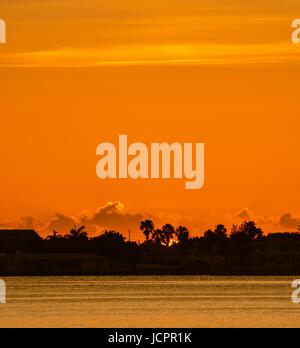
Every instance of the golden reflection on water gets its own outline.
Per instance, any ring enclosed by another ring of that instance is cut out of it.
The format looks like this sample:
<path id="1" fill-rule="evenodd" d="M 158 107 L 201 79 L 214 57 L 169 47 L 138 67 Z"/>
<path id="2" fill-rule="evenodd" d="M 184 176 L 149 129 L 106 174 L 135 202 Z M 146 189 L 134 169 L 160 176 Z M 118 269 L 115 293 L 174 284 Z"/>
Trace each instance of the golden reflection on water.
<path id="1" fill-rule="evenodd" d="M 292 280 L 300 277 L 230 277 L 184 276 L 144 276 L 100 277 L 14 277 L 2 278 L 6 281 L 7 289 L 7 304 L 0 304 L 0 327 L 118 327 L 122 328 L 133 327 L 288 327 L 300 327 L 300 305 L 293 304 L 291 300 L 292 290 L 291 286 Z"/>

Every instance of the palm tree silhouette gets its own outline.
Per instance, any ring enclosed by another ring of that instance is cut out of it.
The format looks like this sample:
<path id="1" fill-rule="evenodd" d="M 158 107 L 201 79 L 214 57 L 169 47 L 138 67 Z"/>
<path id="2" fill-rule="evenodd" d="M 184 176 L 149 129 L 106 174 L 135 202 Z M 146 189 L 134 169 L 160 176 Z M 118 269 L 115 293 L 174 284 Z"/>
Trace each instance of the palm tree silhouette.
<path id="1" fill-rule="evenodd" d="M 66 238 L 69 239 L 77 240 L 80 239 L 87 239 L 87 233 L 85 230 L 84 232 L 85 226 L 82 226 L 78 228 L 77 228 L 75 224 L 74 226 L 70 231 L 70 233 L 66 235 Z"/>
<path id="2" fill-rule="evenodd" d="M 187 241 L 189 238 L 189 231 L 186 227 L 182 226 L 179 226 L 176 230 L 176 234 L 177 238 L 180 243 Z"/>
<path id="3" fill-rule="evenodd" d="M 45 238 L 48 240 L 57 240 L 62 238 L 63 237 L 59 234 L 58 233 L 56 230 L 53 230 L 53 234 L 51 235 L 49 235 Z"/>
<path id="4" fill-rule="evenodd" d="M 170 240 L 174 237 L 175 233 L 175 230 L 173 226 L 169 224 L 167 224 L 162 227 L 163 242 L 166 244 L 167 248 L 170 244 Z"/>
<path id="5" fill-rule="evenodd" d="M 160 244 L 164 241 L 163 238 L 163 233 L 161 229 L 154 229 L 152 233 L 152 237 L 151 237 L 156 243 Z"/>
<path id="6" fill-rule="evenodd" d="M 143 231 L 144 235 L 146 236 L 146 240 L 148 241 L 151 233 L 152 235 L 154 231 L 154 223 L 150 220 L 145 220 L 143 221 L 142 221 L 140 226 L 140 230 Z"/>

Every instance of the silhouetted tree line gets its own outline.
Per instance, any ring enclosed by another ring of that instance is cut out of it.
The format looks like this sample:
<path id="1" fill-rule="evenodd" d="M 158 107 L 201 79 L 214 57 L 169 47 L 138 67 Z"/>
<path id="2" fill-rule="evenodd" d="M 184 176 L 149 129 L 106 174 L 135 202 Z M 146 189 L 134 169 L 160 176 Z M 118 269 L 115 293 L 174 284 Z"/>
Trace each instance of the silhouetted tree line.
<path id="1" fill-rule="evenodd" d="M 191 238 L 189 229 L 183 225 L 176 228 L 170 224 L 166 224 L 160 228 L 156 228 L 152 220 L 143 220 L 140 225 L 140 230 L 144 235 L 146 240 L 142 243 L 127 241 L 123 235 L 113 230 L 106 230 L 98 236 L 89 238 L 84 226 L 78 228 L 74 226 L 69 233 L 63 236 L 54 230 L 52 234 L 45 238 L 42 242 L 42 252 L 49 253 L 87 253 L 100 254 L 107 257 L 113 261 L 128 264 L 136 264 L 142 262 L 144 253 L 164 252 L 171 249 L 180 256 L 189 251 L 189 248 L 196 249 L 200 252 L 212 253 L 216 252 L 220 254 L 236 253 L 240 256 L 242 260 L 247 261 L 247 256 L 251 251 L 253 241 L 263 238 L 263 231 L 252 221 L 247 221 L 238 226 L 234 225 L 229 233 L 224 225 L 219 224 L 213 229 L 207 230 L 202 237 L 195 237 Z"/>
<path id="2" fill-rule="evenodd" d="M 246 221 L 239 225 L 233 225 L 229 232 L 223 224 L 216 225 L 213 229 L 206 230 L 202 237 L 192 237 L 188 228 L 184 226 L 173 227 L 170 223 L 157 228 L 151 220 L 143 220 L 140 225 L 141 234 L 146 238 L 144 242 L 129 241 L 119 232 L 112 230 L 104 230 L 100 235 L 90 238 L 84 226 L 79 227 L 74 226 L 67 235 L 61 235 L 55 229 L 52 234 L 28 247 L 28 243 L 23 245 L 19 250 L 25 253 L 68 253 L 95 254 L 106 256 L 112 264 L 133 266 L 139 264 L 165 264 L 178 261 L 178 265 L 187 262 L 193 262 L 202 255 L 208 264 L 214 264 L 221 259 L 224 264 L 229 264 L 233 259 L 241 265 L 250 265 L 254 247 L 264 247 L 276 239 L 285 242 L 296 238 L 300 248 L 300 233 L 273 234 L 265 237 L 262 230 L 252 221 Z M 14 253 L 18 250 L 2 250 L 0 245 L 0 253 Z"/>
<path id="3" fill-rule="evenodd" d="M 43 252 L 52 253 L 84 253 L 99 254 L 105 256 L 114 261 L 119 262 L 125 262 L 128 264 L 137 264 L 140 260 L 140 249 L 138 243 L 126 241 L 124 235 L 112 230 L 104 230 L 102 234 L 98 236 L 89 238 L 84 225 L 78 228 L 74 226 L 69 233 L 64 236 L 60 235 L 58 232 L 54 230 L 52 235 L 47 236 L 43 241 Z"/>

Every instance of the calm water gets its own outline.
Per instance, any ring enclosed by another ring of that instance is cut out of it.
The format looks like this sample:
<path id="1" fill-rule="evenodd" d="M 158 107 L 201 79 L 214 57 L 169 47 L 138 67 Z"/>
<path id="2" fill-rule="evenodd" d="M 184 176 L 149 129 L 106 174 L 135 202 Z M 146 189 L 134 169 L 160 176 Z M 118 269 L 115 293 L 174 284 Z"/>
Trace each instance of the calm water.
<path id="1" fill-rule="evenodd" d="M 0 304 L 0 327 L 166 327 L 300 327 L 300 304 L 296 305 L 291 302 L 291 284 L 292 280 L 299 277 L 208 277 L 200 276 L 184 277 L 162 276 L 134 276 L 129 277 L 33 277 L 3 278 L 7 284 L 7 305 Z"/>

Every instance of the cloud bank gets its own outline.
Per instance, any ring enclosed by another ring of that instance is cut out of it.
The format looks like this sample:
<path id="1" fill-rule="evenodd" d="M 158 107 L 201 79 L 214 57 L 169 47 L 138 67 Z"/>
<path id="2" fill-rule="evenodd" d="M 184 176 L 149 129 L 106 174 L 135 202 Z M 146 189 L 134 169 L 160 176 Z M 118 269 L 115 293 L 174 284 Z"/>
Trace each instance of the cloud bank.
<path id="1" fill-rule="evenodd" d="M 139 229 L 140 222 L 145 219 L 152 219 L 157 227 L 168 222 L 176 226 L 184 225 L 191 229 L 191 236 L 202 235 L 205 230 L 212 226 L 204 226 L 193 216 L 186 216 L 179 214 L 174 214 L 156 213 L 155 215 L 143 213 L 131 213 L 127 212 L 123 203 L 119 201 L 108 202 L 94 211 L 85 210 L 74 216 L 66 215 L 58 212 L 46 222 L 42 222 L 30 216 L 22 217 L 18 220 L 14 221 L 4 221 L 0 222 L 0 228 L 23 229 L 33 229 L 39 232 L 42 236 L 46 236 L 54 230 L 63 235 L 68 233 L 74 225 L 81 226 L 85 226 L 87 231 L 90 236 L 96 235 L 107 229 L 113 229 L 127 235 L 130 228 L 134 239 L 139 240 L 145 239 Z M 226 215 L 224 218 L 219 220 L 224 223 L 230 229 L 231 224 L 238 224 L 246 220 L 253 220 L 266 231 L 271 232 L 275 232 L 296 231 L 300 225 L 300 218 L 294 217 L 289 213 L 277 216 L 273 216 L 268 214 L 261 215 L 255 213 L 248 208 L 244 208 L 236 213 Z"/>
<path id="2" fill-rule="evenodd" d="M 280 217 L 280 221 L 279 221 L 281 226 L 288 229 L 298 229 L 298 226 L 300 226 L 300 218 L 293 218 L 291 214 L 290 213 L 286 213 L 288 214 L 285 214 Z"/>

